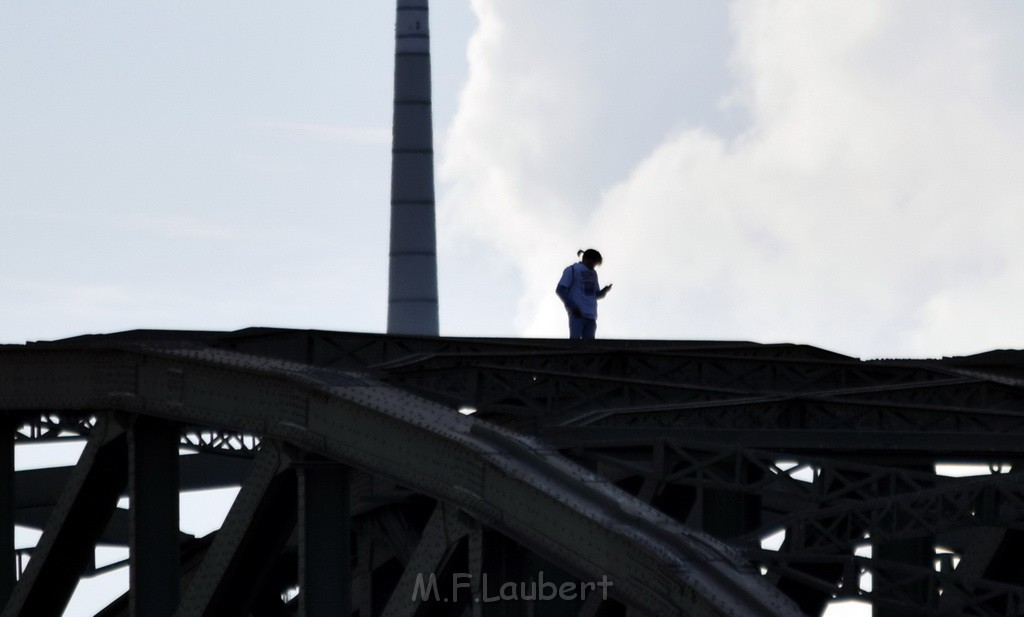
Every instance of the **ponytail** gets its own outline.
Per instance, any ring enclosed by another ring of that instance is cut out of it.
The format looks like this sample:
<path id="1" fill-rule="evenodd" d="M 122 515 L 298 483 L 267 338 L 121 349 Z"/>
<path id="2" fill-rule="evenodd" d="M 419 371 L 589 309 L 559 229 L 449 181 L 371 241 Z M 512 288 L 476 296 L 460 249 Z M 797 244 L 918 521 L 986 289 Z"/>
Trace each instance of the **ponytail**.
<path id="1" fill-rule="evenodd" d="M 582 249 L 577 251 L 577 256 L 586 259 L 593 259 L 596 264 L 602 264 L 602 257 L 599 251 L 591 248 L 590 249 L 582 250 Z"/>

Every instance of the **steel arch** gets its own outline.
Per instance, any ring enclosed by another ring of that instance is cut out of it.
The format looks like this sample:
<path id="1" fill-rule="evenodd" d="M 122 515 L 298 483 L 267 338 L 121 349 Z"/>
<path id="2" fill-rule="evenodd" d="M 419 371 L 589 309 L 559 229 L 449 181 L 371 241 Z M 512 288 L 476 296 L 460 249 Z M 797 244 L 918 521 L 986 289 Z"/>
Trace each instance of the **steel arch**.
<path id="1" fill-rule="evenodd" d="M 252 502 L 236 506 L 241 514 L 219 533 L 183 596 L 178 614 L 217 614 L 232 564 L 248 554 L 241 549 L 268 506 L 276 518 L 289 509 L 273 502 L 289 499 L 297 490 L 281 478 L 290 465 L 316 455 L 394 482 L 466 514 L 472 523 L 493 529 L 587 580 L 607 575 L 614 583 L 615 597 L 632 609 L 648 615 L 797 615 L 792 604 L 767 583 L 732 548 L 684 526 L 574 464 L 542 442 L 430 402 L 361 373 L 321 367 L 249 353 L 212 348 L 199 337 L 165 334 L 166 341 L 73 340 L 56 344 L 5 348 L 0 353 L 0 402 L 7 414 L 97 415 L 100 419 L 81 462 L 64 492 L 28 570 L 15 589 L 3 615 L 43 614 L 54 611 L 62 594 L 53 592 L 55 576 L 45 568 L 73 548 L 80 561 L 85 544 L 58 540 L 79 519 L 90 521 L 93 529 L 80 535 L 95 538 L 101 531 L 99 517 L 79 513 L 109 502 L 122 492 L 127 428 L 139 418 L 160 418 L 174 423 L 260 436 L 260 453 L 238 499 Z M 262 533 L 286 543 L 288 527 L 263 522 Z M 57 568 L 65 579 L 82 567 Z"/>

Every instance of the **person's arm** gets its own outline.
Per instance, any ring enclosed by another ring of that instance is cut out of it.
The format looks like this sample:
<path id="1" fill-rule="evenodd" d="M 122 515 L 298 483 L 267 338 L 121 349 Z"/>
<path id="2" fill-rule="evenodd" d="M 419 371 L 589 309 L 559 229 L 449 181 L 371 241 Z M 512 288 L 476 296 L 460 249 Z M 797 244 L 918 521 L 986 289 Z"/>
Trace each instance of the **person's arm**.
<path id="1" fill-rule="evenodd" d="M 571 300 L 568 287 L 564 285 L 560 284 L 556 287 L 556 294 L 562 301 L 567 311 L 578 317 L 581 314 L 579 309 Z"/>
<path id="2" fill-rule="evenodd" d="M 561 299 L 567 311 L 578 318 L 582 313 L 572 300 L 570 292 L 570 288 L 573 283 L 575 278 L 572 265 L 563 270 L 563 272 L 555 291 L 557 296 Z"/>

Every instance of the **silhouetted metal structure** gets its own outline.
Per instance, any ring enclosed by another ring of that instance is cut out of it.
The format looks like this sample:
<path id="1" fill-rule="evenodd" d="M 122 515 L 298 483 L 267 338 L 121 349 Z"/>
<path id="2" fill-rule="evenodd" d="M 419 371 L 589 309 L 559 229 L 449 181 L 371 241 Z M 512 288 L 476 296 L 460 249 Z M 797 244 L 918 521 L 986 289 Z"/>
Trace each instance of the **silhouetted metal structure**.
<path id="1" fill-rule="evenodd" d="M 717 342 L 601 341 L 583 345 L 557 340 L 460 339 L 256 329 L 230 333 L 140 331 L 0 348 L 0 409 L 7 429 L 0 486 L 4 493 L 4 617 L 59 615 L 80 577 L 96 574 L 92 552 L 97 544 L 130 546 L 131 590 L 101 615 L 719 615 L 818 615 L 832 597 L 871 601 L 878 615 L 1018 615 L 1024 606 L 1024 567 L 1019 559 L 1024 505 L 1019 459 L 1024 428 L 1024 359 L 1018 351 L 930 361 L 860 361 L 807 346 Z M 228 484 L 242 487 L 220 531 L 200 539 L 177 531 L 178 492 Z M 13 472 L 12 444 L 73 438 L 88 440 L 75 467 Z M 545 581 L 577 591 L 608 576 L 607 600 L 597 593 L 558 600 L 499 600 L 501 584 Z M 935 462 L 987 462 L 995 473 L 962 479 L 936 474 Z M 36 547 L 13 547 L 14 524 L 44 530 Z M 413 597 L 434 575 L 438 597 Z M 785 538 L 770 548 L 763 540 L 782 531 Z"/>
<path id="2" fill-rule="evenodd" d="M 397 0 L 392 153 L 389 289 L 387 333 L 438 336 L 439 330 L 432 122 L 429 17 L 427 0 Z"/>

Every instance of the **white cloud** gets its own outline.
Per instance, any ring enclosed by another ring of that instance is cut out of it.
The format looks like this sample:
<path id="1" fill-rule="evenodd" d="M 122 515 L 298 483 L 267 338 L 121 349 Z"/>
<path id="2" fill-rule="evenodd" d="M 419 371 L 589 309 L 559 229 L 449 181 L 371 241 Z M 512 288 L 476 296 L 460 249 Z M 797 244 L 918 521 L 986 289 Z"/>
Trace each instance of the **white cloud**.
<path id="1" fill-rule="evenodd" d="M 623 175 L 586 173 L 601 159 L 587 148 L 626 153 L 636 151 L 634 142 L 601 140 L 603 126 L 638 119 L 615 114 L 616 104 L 633 100 L 625 73 L 600 74 L 591 64 L 603 52 L 601 39 L 574 34 L 575 22 L 563 22 L 564 49 L 553 46 L 545 8 L 478 0 L 473 4 L 481 23 L 470 47 L 470 74 L 447 146 L 443 176 L 450 183 L 441 215 L 453 224 L 448 242 L 459 236 L 488 237 L 497 250 L 516 260 L 525 282 L 515 320 L 522 334 L 562 336 L 564 318 L 551 288 L 576 248 L 594 245 L 606 255 L 601 280 L 616 282 L 615 291 L 602 304 L 599 336 L 660 338 L 716 338 L 804 342 L 859 356 L 940 355 L 1024 345 L 1024 322 L 1016 316 L 1024 300 L 1024 220 L 1018 214 L 1024 160 L 1021 92 L 1013 62 L 1024 21 L 1020 10 L 1006 4 L 864 2 L 857 5 L 738 1 L 730 5 L 732 75 L 720 77 L 720 99 L 745 112 L 749 125 L 731 135 L 715 128 L 719 119 L 684 105 L 659 118 L 662 141 L 619 165 Z M 646 68 L 664 53 L 634 23 L 631 36 L 616 38 L 617 53 Z M 670 65 L 645 76 L 661 85 L 689 77 Z M 655 28 L 663 7 L 631 8 L 635 20 Z M 593 9 L 607 20 L 611 9 L 600 3 Z"/>

